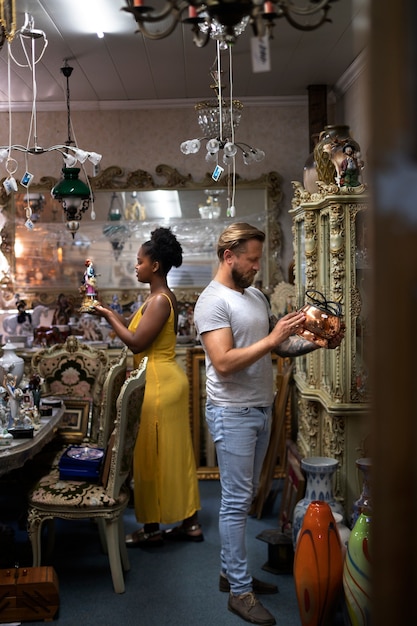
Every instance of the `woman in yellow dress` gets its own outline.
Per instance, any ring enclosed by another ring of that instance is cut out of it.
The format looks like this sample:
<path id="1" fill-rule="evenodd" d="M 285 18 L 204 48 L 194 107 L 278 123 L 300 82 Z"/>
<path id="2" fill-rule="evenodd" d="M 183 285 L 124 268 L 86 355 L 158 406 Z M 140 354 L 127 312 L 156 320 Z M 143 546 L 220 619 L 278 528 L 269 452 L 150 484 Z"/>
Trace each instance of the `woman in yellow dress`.
<path id="1" fill-rule="evenodd" d="M 203 541 L 203 534 L 198 519 L 200 504 L 197 475 L 188 418 L 188 380 L 185 373 L 175 360 L 175 351 L 178 316 L 177 299 L 167 285 L 167 275 L 172 266 L 179 267 L 182 262 L 182 247 L 169 228 L 158 228 L 151 233 L 151 239 L 141 246 L 137 255 L 136 273 L 138 281 L 150 284 L 150 293 L 142 305 L 129 320 L 110 308 L 101 304 L 95 305 L 95 312 L 103 316 L 118 336 L 133 353 L 135 368 L 144 356 L 148 356 L 145 391 L 138 436 L 135 449 L 133 473 L 134 483 L 134 499 L 136 519 L 144 525 L 125 538 L 129 547 L 162 545 L 164 538 L 172 540 Z M 169 525 L 181 521 L 180 525 L 161 533 L 160 524 Z"/>

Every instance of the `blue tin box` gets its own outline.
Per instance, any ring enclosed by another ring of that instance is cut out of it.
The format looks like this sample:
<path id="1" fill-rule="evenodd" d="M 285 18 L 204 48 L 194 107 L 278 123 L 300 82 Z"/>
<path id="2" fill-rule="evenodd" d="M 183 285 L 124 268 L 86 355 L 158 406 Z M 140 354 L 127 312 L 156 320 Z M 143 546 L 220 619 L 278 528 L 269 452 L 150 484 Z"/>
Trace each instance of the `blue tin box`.
<path id="1" fill-rule="evenodd" d="M 72 445 L 63 453 L 59 461 L 59 465 L 60 479 L 65 480 L 71 480 L 93 482 L 99 482 L 101 474 L 104 457 L 104 449 L 85 446 L 78 446 Z"/>

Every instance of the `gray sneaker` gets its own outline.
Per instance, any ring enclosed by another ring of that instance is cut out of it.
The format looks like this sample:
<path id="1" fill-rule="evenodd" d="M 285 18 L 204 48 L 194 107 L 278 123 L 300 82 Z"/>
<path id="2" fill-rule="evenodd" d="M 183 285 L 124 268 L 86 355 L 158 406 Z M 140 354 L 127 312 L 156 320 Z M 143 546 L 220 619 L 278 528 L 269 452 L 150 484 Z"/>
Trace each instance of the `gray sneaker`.
<path id="1" fill-rule="evenodd" d="M 266 609 L 256 597 L 253 592 L 249 592 L 236 596 L 230 593 L 228 603 L 228 609 L 246 621 L 264 626 L 272 626 L 276 624 L 276 621 L 272 614 Z"/>

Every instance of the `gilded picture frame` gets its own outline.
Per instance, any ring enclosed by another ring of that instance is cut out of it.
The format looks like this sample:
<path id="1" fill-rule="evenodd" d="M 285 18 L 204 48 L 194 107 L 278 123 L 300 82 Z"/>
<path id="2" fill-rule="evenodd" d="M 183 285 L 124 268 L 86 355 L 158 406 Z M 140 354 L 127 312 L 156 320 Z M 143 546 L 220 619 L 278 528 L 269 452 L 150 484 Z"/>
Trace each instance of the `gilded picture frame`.
<path id="1" fill-rule="evenodd" d="M 87 437 L 92 407 L 91 400 L 87 399 L 69 398 L 64 398 L 64 402 L 65 410 L 59 426 L 58 432 L 61 438 L 68 443 L 80 443 Z"/>

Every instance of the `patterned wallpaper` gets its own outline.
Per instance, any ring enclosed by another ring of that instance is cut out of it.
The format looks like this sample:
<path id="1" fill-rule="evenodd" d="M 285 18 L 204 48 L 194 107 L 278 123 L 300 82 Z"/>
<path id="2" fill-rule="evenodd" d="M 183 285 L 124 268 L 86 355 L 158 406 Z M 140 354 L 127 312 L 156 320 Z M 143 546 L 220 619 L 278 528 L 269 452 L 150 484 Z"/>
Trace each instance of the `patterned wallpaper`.
<path id="1" fill-rule="evenodd" d="M 101 169 L 117 164 L 128 170 L 144 169 L 155 177 L 155 167 L 162 163 L 175 167 L 182 174 L 190 173 L 195 181 L 201 180 L 211 169 L 210 164 L 206 163 L 204 145 L 197 155 L 183 155 L 179 148 L 181 141 L 199 136 L 200 131 L 192 102 L 189 108 L 87 111 L 72 111 L 73 136 L 80 148 L 91 150 L 102 153 Z M 292 258 L 291 219 L 287 211 L 291 208 L 292 180 L 302 181 L 304 163 L 308 155 L 309 146 L 308 127 L 308 106 L 307 99 L 298 103 L 284 101 L 277 105 L 244 107 L 240 125 L 236 132 L 236 139 L 262 149 L 266 154 L 264 161 L 246 167 L 238 157 L 237 172 L 243 178 L 256 178 L 269 171 L 277 171 L 282 179 L 283 197 L 280 220 L 283 235 L 281 255 L 284 277 Z M 64 143 L 67 135 L 66 111 L 49 112 L 37 111 L 38 144 L 44 147 Z M 44 175 L 60 178 L 61 158 L 55 153 L 30 157 L 26 166 L 23 155 L 19 155 L 19 168 L 15 176 L 19 180 L 27 167 L 35 176 L 35 183 Z M 350 119 L 358 129 L 353 136 L 361 143 L 360 133 L 364 134 L 364 121 L 365 115 L 358 92 L 361 82 L 357 81 L 347 92 L 347 106 L 339 107 L 345 119 L 340 118 L 337 122 L 351 124 Z M 13 113 L 13 142 L 26 145 L 30 113 Z M 8 144 L 8 113 L 0 113 L 0 145 Z M 93 174 L 92 166 L 89 162 L 86 169 L 89 175 Z M 2 164 L 0 168 L 0 179 L 6 175 Z"/>

